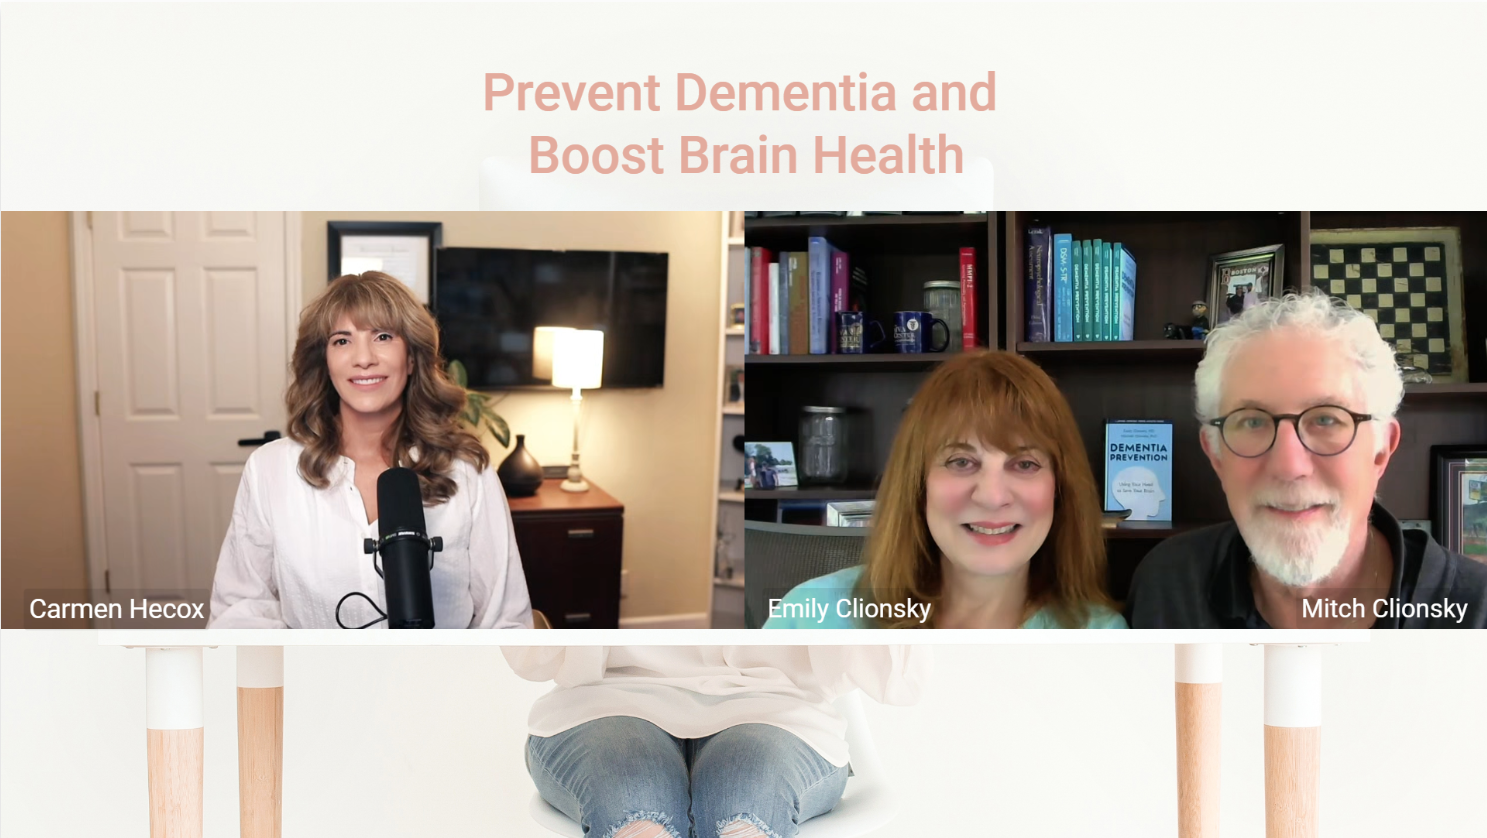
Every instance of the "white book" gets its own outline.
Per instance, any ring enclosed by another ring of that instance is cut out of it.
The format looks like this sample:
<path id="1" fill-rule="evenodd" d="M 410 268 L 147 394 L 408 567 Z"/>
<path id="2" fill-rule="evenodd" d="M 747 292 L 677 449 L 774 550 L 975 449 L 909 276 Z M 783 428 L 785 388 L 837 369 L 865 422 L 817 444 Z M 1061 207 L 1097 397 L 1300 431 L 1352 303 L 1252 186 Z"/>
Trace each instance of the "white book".
<path id="1" fill-rule="evenodd" d="M 780 319 L 779 315 L 781 302 L 779 268 L 778 261 L 770 261 L 769 266 L 769 286 L 770 316 L 769 320 L 770 340 L 770 354 L 780 354 Z"/>
<path id="2" fill-rule="evenodd" d="M 834 527 L 868 527 L 875 505 L 874 499 L 864 501 L 838 501 L 828 503 L 826 507 L 826 525 Z"/>

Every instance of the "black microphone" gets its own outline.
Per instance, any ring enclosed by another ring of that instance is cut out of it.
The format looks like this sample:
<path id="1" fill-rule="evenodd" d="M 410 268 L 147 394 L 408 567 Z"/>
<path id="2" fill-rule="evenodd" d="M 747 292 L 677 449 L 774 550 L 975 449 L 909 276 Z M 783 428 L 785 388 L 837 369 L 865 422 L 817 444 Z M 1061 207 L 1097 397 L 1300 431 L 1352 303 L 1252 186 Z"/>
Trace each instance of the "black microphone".
<path id="1" fill-rule="evenodd" d="M 429 539 L 426 533 L 421 491 L 417 475 L 412 470 L 399 467 L 385 470 L 377 480 L 377 500 L 379 512 L 379 540 L 375 546 L 380 555 L 386 594 L 388 627 L 394 629 L 431 629 L 436 627 L 430 576 L 434 553 L 443 547 L 440 538 Z"/>

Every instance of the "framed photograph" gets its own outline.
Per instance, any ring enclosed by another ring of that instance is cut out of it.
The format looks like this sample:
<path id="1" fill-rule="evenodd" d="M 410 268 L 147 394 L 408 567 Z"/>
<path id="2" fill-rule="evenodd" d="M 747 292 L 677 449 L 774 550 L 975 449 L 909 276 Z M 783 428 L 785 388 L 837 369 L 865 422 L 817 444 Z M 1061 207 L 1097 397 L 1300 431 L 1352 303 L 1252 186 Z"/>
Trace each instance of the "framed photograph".
<path id="1" fill-rule="evenodd" d="M 735 328 L 741 328 L 745 325 L 746 311 L 744 303 L 730 303 L 728 325 Z"/>
<path id="2" fill-rule="evenodd" d="M 1431 524 L 1435 539 L 1446 549 L 1479 561 L 1487 562 L 1487 444 L 1481 445 L 1447 445 L 1431 447 L 1431 468 L 1430 501 Z"/>
<path id="3" fill-rule="evenodd" d="M 1207 297 L 1210 321 L 1215 326 L 1225 323 L 1246 310 L 1281 292 L 1284 287 L 1284 246 L 1278 244 L 1268 246 L 1217 254 L 1210 256 L 1210 277 Z"/>
<path id="4" fill-rule="evenodd" d="M 429 307 L 431 300 L 431 286 L 435 272 L 436 251 L 442 244 L 442 222 L 331 221 L 327 223 L 328 281 L 347 274 L 357 274 L 373 270 L 384 272 L 400 280 L 410 288 L 420 303 Z"/>
<path id="5" fill-rule="evenodd" d="M 744 488 L 763 489 L 791 488 L 799 486 L 792 442 L 744 442 L 745 461 Z"/>
<path id="6" fill-rule="evenodd" d="M 1312 230 L 1311 237 L 1311 284 L 1370 316 L 1377 323 L 1381 337 L 1394 344 L 1399 363 L 1427 371 L 1434 382 L 1468 382 L 1465 312 L 1463 300 L 1460 230 L 1452 227 Z"/>
<path id="7" fill-rule="evenodd" d="M 725 405 L 732 407 L 742 407 L 744 403 L 744 367 L 740 365 L 727 365 L 725 379 Z"/>

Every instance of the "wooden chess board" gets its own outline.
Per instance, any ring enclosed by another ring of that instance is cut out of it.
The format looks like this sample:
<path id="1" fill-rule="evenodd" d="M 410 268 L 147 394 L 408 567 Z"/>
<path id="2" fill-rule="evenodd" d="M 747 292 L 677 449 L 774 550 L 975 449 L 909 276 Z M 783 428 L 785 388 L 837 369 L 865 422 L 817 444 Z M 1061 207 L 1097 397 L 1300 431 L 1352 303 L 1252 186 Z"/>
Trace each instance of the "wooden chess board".
<path id="1" fill-rule="evenodd" d="M 1423 238 L 1419 241 L 1317 244 L 1311 246 L 1312 284 L 1355 309 L 1365 312 L 1377 324 L 1381 337 L 1392 344 L 1401 363 L 1409 362 L 1440 380 L 1448 379 L 1458 371 L 1458 359 L 1464 355 L 1458 330 L 1451 328 L 1453 315 L 1447 269 L 1447 248 L 1442 242 Z"/>

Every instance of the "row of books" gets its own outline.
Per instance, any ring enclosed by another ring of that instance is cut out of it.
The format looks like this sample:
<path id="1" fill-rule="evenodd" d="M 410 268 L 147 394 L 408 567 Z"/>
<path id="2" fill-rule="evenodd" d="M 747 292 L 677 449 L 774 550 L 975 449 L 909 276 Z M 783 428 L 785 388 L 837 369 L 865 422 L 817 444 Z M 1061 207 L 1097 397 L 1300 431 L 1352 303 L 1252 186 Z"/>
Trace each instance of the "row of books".
<path id="1" fill-rule="evenodd" d="M 1048 226 L 1027 229 L 1027 259 L 1025 283 L 1025 340 L 1032 342 L 1072 342 L 1134 340 L 1134 303 L 1137 266 L 1133 253 L 1121 243 L 1095 240 L 1074 240 L 1071 234 L 1055 233 Z"/>
<path id="2" fill-rule="evenodd" d="M 806 251 L 774 251 L 761 247 L 746 248 L 745 339 L 749 354 L 838 354 L 836 311 L 865 311 L 868 279 L 863 269 L 850 267 L 850 254 L 833 246 L 825 237 L 809 237 Z M 975 248 L 960 248 L 959 279 L 961 286 L 962 344 L 966 349 L 983 344 L 982 327 L 977 318 L 978 283 Z"/>

